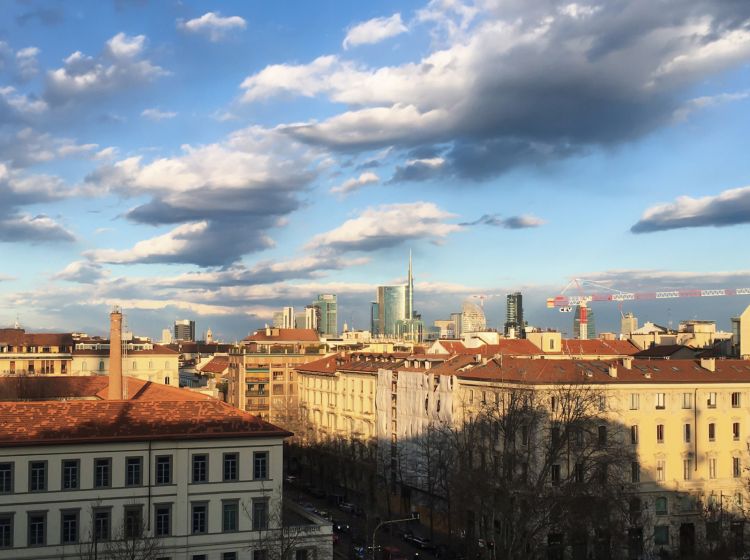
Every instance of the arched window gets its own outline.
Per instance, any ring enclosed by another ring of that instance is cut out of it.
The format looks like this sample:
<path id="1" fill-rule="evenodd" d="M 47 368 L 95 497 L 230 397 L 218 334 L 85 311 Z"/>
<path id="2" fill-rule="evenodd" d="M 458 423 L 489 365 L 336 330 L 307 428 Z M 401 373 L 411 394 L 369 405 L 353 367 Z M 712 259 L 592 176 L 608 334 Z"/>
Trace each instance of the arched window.
<path id="1" fill-rule="evenodd" d="M 666 497 L 658 497 L 655 501 L 655 513 L 658 515 L 666 515 L 668 512 L 668 503 Z"/>
<path id="2" fill-rule="evenodd" d="M 99 368 L 98 366 L 99 371 L 104 371 L 105 367 L 104 365 L 104 361 L 102 360 L 100 360 L 99 363 Z"/>

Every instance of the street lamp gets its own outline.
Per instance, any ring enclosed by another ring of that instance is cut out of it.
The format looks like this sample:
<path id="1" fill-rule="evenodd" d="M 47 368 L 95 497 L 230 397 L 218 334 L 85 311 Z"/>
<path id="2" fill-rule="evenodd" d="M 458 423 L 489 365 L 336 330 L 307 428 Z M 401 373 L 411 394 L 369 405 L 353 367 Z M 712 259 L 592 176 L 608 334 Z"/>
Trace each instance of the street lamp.
<path id="1" fill-rule="evenodd" d="M 372 544 L 371 548 L 372 552 L 371 556 L 372 560 L 375 560 L 376 556 L 375 555 L 375 540 L 377 531 L 383 526 L 397 523 L 406 522 L 414 520 L 419 520 L 420 516 L 419 512 L 412 512 L 410 517 L 401 519 L 387 520 L 380 523 L 374 529 L 371 542 Z"/>

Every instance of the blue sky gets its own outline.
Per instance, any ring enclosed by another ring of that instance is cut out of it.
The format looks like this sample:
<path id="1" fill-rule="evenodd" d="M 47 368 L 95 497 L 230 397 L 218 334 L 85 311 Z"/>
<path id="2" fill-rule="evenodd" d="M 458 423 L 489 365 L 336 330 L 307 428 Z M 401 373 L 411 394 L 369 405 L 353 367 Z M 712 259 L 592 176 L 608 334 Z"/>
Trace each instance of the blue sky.
<path id="1" fill-rule="evenodd" d="M 746 144 L 750 107 L 750 6 L 746 2 L 668 1 L 658 7 L 646 0 L 580 3 L 546 0 L 379 2 L 38 2 L 7 2 L 0 18 L 0 256 L 0 324 L 11 324 L 18 315 L 27 329 L 103 331 L 109 306 L 120 304 L 135 331 L 156 336 L 176 318 L 188 317 L 230 340 L 266 323 L 275 308 L 306 304 L 319 292 L 335 292 L 340 297 L 340 320 L 364 328 L 376 285 L 403 281 L 409 248 L 415 253 L 416 306 L 428 321 L 447 316 L 473 295 L 485 294 L 489 324 L 503 323 L 505 292 L 523 289 L 530 323 L 570 330 L 571 317 L 546 310 L 543 304 L 573 277 L 588 278 L 622 290 L 750 286 L 750 274 L 744 250 L 750 219 L 750 164 Z M 697 317 L 717 320 L 722 328 L 750 302 L 738 298 L 641 303 L 631 309 L 642 318 L 664 323 Z M 605 304 L 595 308 L 599 328 L 616 329 L 617 307 Z"/>

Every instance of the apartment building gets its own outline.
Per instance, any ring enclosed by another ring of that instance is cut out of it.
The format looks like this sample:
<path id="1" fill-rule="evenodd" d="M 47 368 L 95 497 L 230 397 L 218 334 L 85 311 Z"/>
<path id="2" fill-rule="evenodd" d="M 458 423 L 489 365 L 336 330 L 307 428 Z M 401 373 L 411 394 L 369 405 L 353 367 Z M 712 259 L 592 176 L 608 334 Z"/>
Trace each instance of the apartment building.
<path id="1" fill-rule="evenodd" d="M 230 349 L 228 370 L 229 386 L 229 402 L 238 408 L 252 413 L 264 419 L 270 419 L 283 425 L 289 422 L 291 416 L 296 416 L 298 408 L 298 383 L 295 369 L 298 365 L 318 359 L 325 354 L 325 346 L 314 329 L 289 329 L 267 328 L 259 330 L 245 339 L 237 346 Z"/>
<path id="2" fill-rule="evenodd" d="M 191 392 L 131 378 L 122 379 L 128 399 L 108 400 L 107 376 L 55 378 L 7 377 L 0 379 L 0 543 L 0 557 L 22 559 L 77 557 L 81 550 L 97 549 L 100 556 L 128 537 L 155 542 L 159 558 L 201 560 L 259 559 L 274 543 L 274 535 L 283 530 L 299 531 L 297 558 L 331 558 L 330 526 L 309 517 L 296 528 L 281 527 L 282 495 L 282 441 L 291 434 L 221 402 Z"/>
<path id="3" fill-rule="evenodd" d="M 28 333 L 23 329 L 18 327 L 0 329 L 0 375 L 39 375 L 66 374 L 70 373 L 74 342 L 73 333 Z"/>
<path id="4" fill-rule="evenodd" d="M 124 375 L 147 381 L 169 385 L 179 386 L 179 353 L 165 346 L 152 343 L 150 340 L 136 338 L 121 342 L 122 350 L 122 370 Z M 80 339 L 75 341 L 69 373 L 73 375 L 108 375 L 110 368 L 110 341 L 106 339 Z"/>

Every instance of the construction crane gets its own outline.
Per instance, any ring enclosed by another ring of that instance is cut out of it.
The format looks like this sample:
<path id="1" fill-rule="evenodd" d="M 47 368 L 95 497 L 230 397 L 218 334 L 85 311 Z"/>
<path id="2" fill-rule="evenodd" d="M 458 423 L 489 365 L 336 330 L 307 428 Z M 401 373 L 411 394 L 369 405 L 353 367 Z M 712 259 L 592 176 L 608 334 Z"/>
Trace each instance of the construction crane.
<path id="1" fill-rule="evenodd" d="M 476 295 L 472 295 L 468 296 L 471 298 L 475 298 L 480 300 L 480 307 L 482 307 L 483 309 L 485 299 L 489 299 L 495 297 L 500 297 L 503 295 L 501 294 L 478 294 Z"/>
<path id="2" fill-rule="evenodd" d="M 561 294 L 547 299 L 547 308 L 559 308 L 561 312 L 571 312 L 573 307 L 592 302 L 618 302 L 663 299 L 698 297 L 712 297 L 750 295 L 750 288 L 706 289 L 685 289 L 664 291 L 642 292 L 628 292 L 611 288 L 600 283 L 588 280 L 575 278 L 562 290 Z M 580 295 L 565 295 L 566 291 L 574 284 L 581 292 L 584 286 L 588 286 L 605 291 L 588 293 Z"/>

